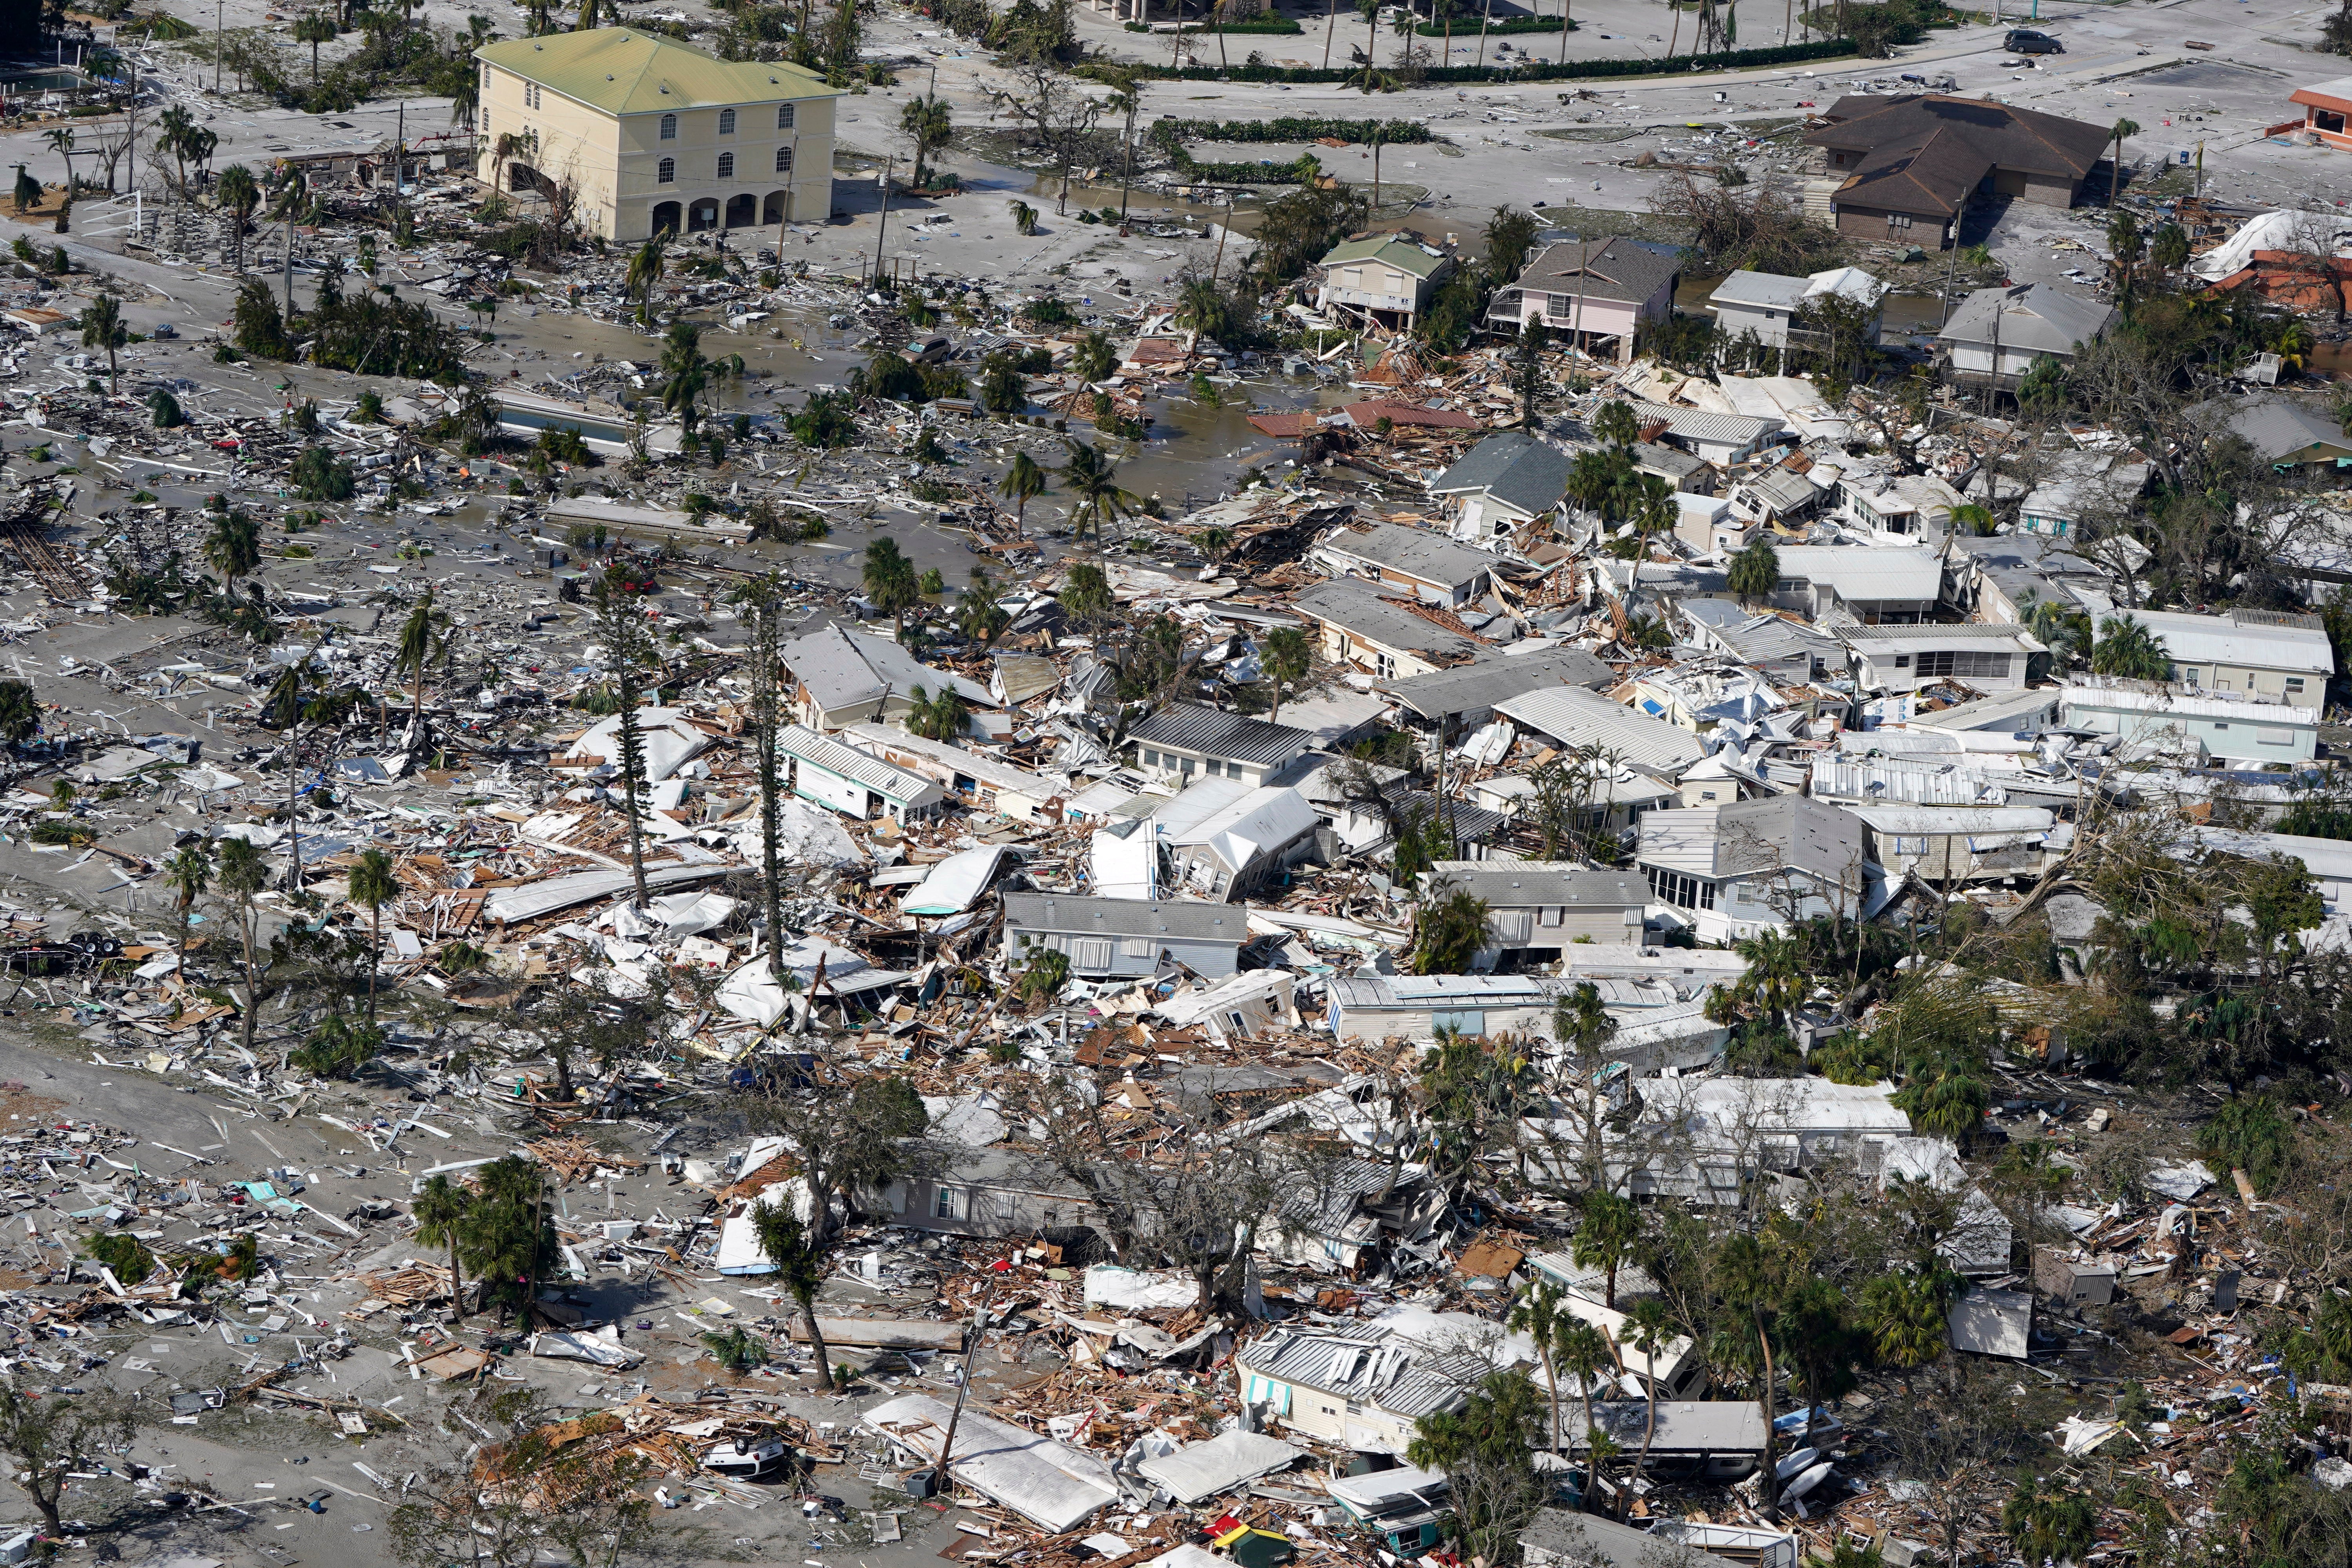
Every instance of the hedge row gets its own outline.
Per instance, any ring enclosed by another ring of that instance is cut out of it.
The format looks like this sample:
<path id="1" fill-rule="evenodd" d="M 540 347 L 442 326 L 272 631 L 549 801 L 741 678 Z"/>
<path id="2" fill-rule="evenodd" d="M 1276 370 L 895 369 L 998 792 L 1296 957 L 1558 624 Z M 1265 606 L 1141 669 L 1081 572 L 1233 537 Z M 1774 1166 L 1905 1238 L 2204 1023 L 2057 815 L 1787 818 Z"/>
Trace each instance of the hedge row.
<path id="1" fill-rule="evenodd" d="M 1261 17 L 1248 21 L 1221 24 L 1205 24 L 1185 27 L 1181 30 L 1188 36 L 1206 34 L 1297 36 L 1304 32 L 1297 21 L 1278 17 Z M 1154 30 L 1143 23 L 1129 22 L 1124 25 L 1127 31 L 1146 35 Z"/>
<path id="2" fill-rule="evenodd" d="M 1557 62 L 1529 61 L 1508 67 L 1445 67 L 1427 68 L 1420 78 L 1424 84 L 1546 81 L 1602 78 L 1682 74 L 1708 69 L 1731 69 L 1801 63 L 1853 55 L 1852 40 L 1835 39 L 1805 44 L 1657 58 L 1621 58 Z M 1361 80 L 1363 70 L 1242 65 L 1226 68 L 1198 66 L 1177 68 L 1148 65 L 1122 67 L 1136 76 L 1152 79 L 1265 82 L 1300 85 L 1340 84 Z"/>
<path id="3" fill-rule="evenodd" d="M 1535 33 L 1556 34 L 1561 31 L 1561 17 L 1523 17 L 1488 24 L 1482 30 L 1487 36 Z M 1470 25 L 1471 18 L 1457 17 L 1450 32 L 1454 37 L 1474 37 L 1481 35 L 1482 27 Z M 1421 37 L 1440 37 L 1447 36 L 1448 28 L 1424 22 L 1415 29 Z M 1570 19 L 1570 31 L 1580 30 L 1580 26 Z"/>
<path id="4" fill-rule="evenodd" d="M 1263 121 L 1219 121 L 1182 119 L 1171 116 L 1155 121 L 1148 132 L 1155 142 L 1174 151 L 1184 142 L 1301 142 L 1333 137 L 1353 143 L 1423 143 L 1434 138 L 1427 125 L 1413 121 L 1286 116 Z"/>

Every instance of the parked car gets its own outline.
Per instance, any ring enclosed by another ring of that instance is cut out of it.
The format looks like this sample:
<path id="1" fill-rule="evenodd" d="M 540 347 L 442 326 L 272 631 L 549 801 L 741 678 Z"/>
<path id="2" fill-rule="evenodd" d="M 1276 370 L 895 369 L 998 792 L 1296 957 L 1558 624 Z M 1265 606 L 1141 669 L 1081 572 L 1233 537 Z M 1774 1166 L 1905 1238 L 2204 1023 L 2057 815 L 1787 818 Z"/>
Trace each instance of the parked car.
<path id="1" fill-rule="evenodd" d="M 2031 28 L 2017 28 L 2008 31 L 2003 47 L 2010 52 L 2028 55 L 2065 53 L 2063 43 L 2053 36 Z"/>

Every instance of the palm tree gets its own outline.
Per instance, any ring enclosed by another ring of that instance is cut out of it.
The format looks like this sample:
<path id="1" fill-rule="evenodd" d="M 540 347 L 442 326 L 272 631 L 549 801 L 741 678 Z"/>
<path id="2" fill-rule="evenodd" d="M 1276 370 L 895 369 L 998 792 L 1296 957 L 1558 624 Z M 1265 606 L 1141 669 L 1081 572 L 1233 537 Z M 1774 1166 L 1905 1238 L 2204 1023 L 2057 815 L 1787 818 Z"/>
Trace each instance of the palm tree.
<path id="1" fill-rule="evenodd" d="M 625 278 L 625 289 L 638 302 L 638 317 L 641 326 L 651 326 L 653 292 L 664 274 L 666 233 L 656 233 L 631 258 Z"/>
<path id="2" fill-rule="evenodd" d="M 1590 1445 L 1594 1429 L 1591 1417 L 1592 1384 L 1603 1368 L 1614 1364 L 1613 1346 L 1608 1337 L 1591 1324 L 1566 1316 L 1555 1325 L 1558 1340 L 1554 1353 L 1559 1364 L 1577 1378 L 1583 1428 Z M 1588 1473 L 1591 1478 L 1582 1493 L 1587 1510 L 1598 1493 L 1597 1476 L 1600 1455 L 1596 1451 L 1589 1455 Z"/>
<path id="3" fill-rule="evenodd" d="M 1640 426 L 1638 419 L 1630 405 L 1621 400 L 1612 399 L 1597 413 L 1591 425 L 1592 434 L 1611 447 L 1621 449 L 1630 447 L 1638 438 Z"/>
<path id="4" fill-rule="evenodd" d="M 1784 931 L 1767 930 L 1736 942 L 1735 949 L 1749 965 L 1736 988 L 1745 999 L 1784 1026 L 1791 1021 L 1811 982 L 1798 939 Z"/>
<path id="5" fill-rule="evenodd" d="M 82 343 L 85 347 L 102 349 L 107 356 L 109 366 L 110 396 L 119 392 L 118 352 L 129 342 L 128 329 L 121 319 L 119 301 L 111 295 L 101 294 L 81 312 L 79 321 Z"/>
<path id="6" fill-rule="evenodd" d="M 869 542 L 865 552 L 862 583 L 866 596 L 878 612 L 894 616 L 894 636 L 903 639 L 905 612 L 920 601 L 919 581 L 914 568 L 893 538 L 884 535 Z"/>
<path id="7" fill-rule="evenodd" d="M 1778 1260 L 1755 1235 L 1736 1233 L 1718 1247 L 1711 1262 L 1717 1294 L 1738 1327 L 1727 1329 L 1727 1361 L 1748 1366 L 1762 1418 L 1764 1443 L 1759 1481 L 1759 1506 L 1769 1510 L 1777 1504 L 1779 1493 L 1773 1422 L 1777 1384 L 1775 1327 L 1783 1284 Z"/>
<path id="8" fill-rule="evenodd" d="M 1636 547 L 1629 580 L 1629 597 L 1632 587 L 1638 585 L 1639 569 L 1647 557 L 1652 538 L 1661 532 L 1671 533 L 1682 516 L 1671 484 L 1655 475 L 1641 474 L 1638 500 L 1633 520 Z"/>
<path id="9" fill-rule="evenodd" d="M 1231 530 L 1219 526 L 1213 525 L 1201 531 L 1193 539 L 1193 543 L 1213 568 L 1221 568 L 1223 562 L 1232 552 L 1235 542 Z"/>
<path id="10" fill-rule="evenodd" d="M 1310 668 L 1311 649 L 1305 632 L 1297 626 L 1276 628 L 1267 633 L 1261 645 L 1261 669 L 1270 687 L 1272 697 L 1268 721 L 1278 722 L 1281 703 L 1286 687 L 1296 687 L 1306 676 Z"/>
<path id="11" fill-rule="evenodd" d="M 1777 589 L 1780 578 L 1780 565 L 1777 552 L 1768 541 L 1759 539 L 1735 554 L 1729 565 L 1727 586 L 1744 604 L 1769 595 Z"/>
<path id="12" fill-rule="evenodd" d="M 2122 144 L 2129 135 L 2139 133 L 2142 128 L 2136 122 L 2127 118 L 2120 118 L 2111 126 L 2110 138 L 2116 149 L 2111 163 L 2111 181 L 2109 206 L 2114 206 L 2119 184 Z"/>
<path id="13" fill-rule="evenodd" d="M 1025 535 L 1025 507 L 1031 500 L 1049 490 L 1045 470 L 1024 451 L 1016 455 L 1011 467 L 997 483 L 996 491 L 998 495 L 1013 501 L 1016 510 L 1016 532 Z"/>
<path id="14" fill-rule="evenodd" d="M 1091 528 L 1099 549 L 1104 526 L 1140 509 L 1140 498 L 1116 484 L 1118 464 L 1097 446 L 1066 441 L 1067 461 L 1057 470 L 1075 503 L 1072 514 L 1073 532 L 1083 537 Z"/>
<path id="15" fill-rule="evenodd" d="M 904 721 L 909 732 L 936 742 L 950 742 L 966 731 L 970 708 L 950 685 L 942 685 L 936 694 L 927 694 L 923 686 L 917 685 L 910 689 L 911 705 Z"/>
<path id="16" fill-rule="evenodd" d="M 184 195 L 187 185 L 185 169 L 186 133 L 196 129 L 196 121 L 184 106 L 174 104 L 164 110 L 159 117 L 156 146 L 173 155 L 175 167 L 174 187 Z"/>
<path id="17" fill-rule="evenodd" d="M 1505 1325 L 1511 1333 L 1527 1332 L 1533 1342 L 1546 1376 L 1550 1403 L 1550 1447 L 1555 1453 L 1560 1448 L 1559 1395 L 1556 1353 L 1559 1339 L 1558 1329 L 1564 1321 L 1574 1321 L 1559 1310 L 1564 1292 L 1548 1279 L 1538 1277 L 1524 1290 L 1518 1302 L 1512 1307 Z"/>
<path id="18" fill-rule="evenodd" d="M 233 269 L 241 273 L 244 268 L 244 236 L 246 226 L 262 200 L 259 186 L 250 170 L 241 163 L 233 163 L 221 171 L 216 182 L 215 194 L 217 205 L 229 216 L 230 241 Z"/>
<path id="19" fill-rule="evenodd" d="M 1948 1342 L 1948 1309 L 1953 1280 L 1951 1274 L 1939 1269 L 1929 1272 L 1883 1274 L 1864 1282 L 1860 1294 L 1864 1321 L 1868 1326 L 1877 1358 L 1884 1363 L 1906 1370 L 1925 1365 L 1939 1358 Z"/>
<path id="20" fill-rule="evenodd" d="M 664 407 L 678 416 L 687 437 L 693 438 L 699 417 L 698 398 L 709 384 L 712 367 L 699 348 L 700 324 L 682 320 L 674 321 L 667 335 L 660 366 L 664 380 L 660 395 Z"/>
<path id="21" fill-rule="evenodd" d="M 400 896 L 401 888 L 394 873 L 392 859 L 384 849 L 372 847 L 362 851 L 349 868 L 348 893 L 352 902 L 367 908 L 372 913 L 372 950 L 370 965 L 367 1016 L 371 1025 L 376 1020 L 378 979 L 383 949 L 381 926 L 382 908 Z"/>
<path id="22" fill-rule="evenodd" d="M 1097 329 L 1082 334 L 1074 351 L 1071 363 L 1072 368 L 1083 382 L 1092 384 L 1106 380 L 1115 372 L 1118 363 L 1117 353 L 1107 331 Z"/>
<path id="23" fill-rule="evenodd" d="M 300 722 L 316 712 L 315 693 L 323 678 L 306 657 L 283 668 L 264 696 L 264 712 L 278 716 L 284 749 L 284 768 L 288 788 L 288 845 L 291 858 L 289 887 L 298 891 L 303 887 L 298 811 L 301 772 L 295 745 Z"/>
<path id="24" fill-rule="evenodd" d="M 2129 615 L 2112 616 L 2101 622 L 2089 663 L 2094 674 L 2156 681 L 2168 679 L 2172 663 L 2165 642 L 2144 624 Z"/>
<path id="25" fill-rule="evenodd" d="M 1664 1303 L 1655 1297 L 1646 1297 L 1631 1303 L 1617 1335 L 1619 1342 L 1635 1350 L 1654 1367 L 1656 1356 L 1677 1336 Z M 1654 1437 L 1656 1400 L 1654 1396 L 1644 1400 L 1645 1428 L 1643 1445 L 1631 1479 L 1638 1488 Z"/>
<path id="26" fill-rule="evenodd" d="M 433 590 L 428 585 L 403 624 L 395 646 L 393 662 L 394 673 L 405 677 L 412 684 L 411 737 L 421 736 L 425 671 L 431 661 L 447 652 L 447 615 L 435 608 Z"/>
<path id="27" fill-rule="evenodd" d="M 1213 276 L 1192 273 L 1181 279 L 1175 320 L 1202 336 L 1220 341 L 1231 326 L 1231 306 Z"/>
<path id="28" fill-rule="evenodd" d="M 1582 1215 L 1572 1242 L 1572 1256 L 1580 1268 L 1598 1268 L 1604 1271 L 1604 1306 L 1615 1310 L 1614 1292 L 1619 1270 L 1631 1255 L 1641 1235 L 1639 1211 L 1630 1200 L 1611 1193 L 1596 1191 L 1585 1195 Z"/>
<path id="29" fill-rule="evenodd" d="M 470 1215 L 472 1194 L 466 1188 L 450 1181 L 445 1173 L 427 1177 L 413 1205 L 417 1241 L 426 1246 L 446 1246 L 449 1255 L 451 1298 L 450 1323 L 462 1321 L 462 1283 L 458 1254 L 458 1239 Z"/>
<path id="30" fill-rule="evenodd" d="M 225 592 L 233 598 L 236 578 L 257 568 L 261 560 L 258 526 L 252 518 L 239 510 L 230 510 L 220 517 L 201 548 L 205 562 L 223 574 Z"/>
<path id="31" fill-rule="evenodd" d="M 925 175 L 929 156 L 945 146 L 952 136 L 952 125 L 947 106 L 933 95 L 909 100 L 902 109 L 898 128 L 915 148 L 913 184 L 919 189 L 926 185 Z"/>
<path id="32" fill-rule="evenodd" d="M 309 44 L 311 52 L 313 85 L 317 85 L 320 74 L 319 50 L 322 44 L 334 41 L 339 36 L 340 31 L 333 19 L 321 11 L 312 10 L 296 18 L 290 35 L 298 44 Z M 478 72 L 467 72 L 467 76 L 478 76 Z"/>
<path id="33" fill-rule="evenodd" d="M 1378 19 L 1382 0 L 1355 0 L 1355 8 L 1367 23 L 1368 37 L 1366 58 L 1368 72 L 1371 68 L 1377 49 L 1377 37 Z"/>
<path id="34" fill-rule="evenodd" d="M 247 838 L 224 838 L 219 841 L 217 882 L 236 917 L 243 947 L 246 994 L 240 1020 L 244 1049 L 251 1055 L 258 1016 L 256 898 L 267 882 L 267 864 L 257 848 Z"/>
<path id="35" fill-rule="evenodd" d="M 207 844 L 200 842 L 182 847 L 164 866 L 165 884 L 173 896 L 177 920 L 176 962 L 182 983 L 185 982 L 185 960 L 193 905 L 208 890 L 214 868 Z"/>

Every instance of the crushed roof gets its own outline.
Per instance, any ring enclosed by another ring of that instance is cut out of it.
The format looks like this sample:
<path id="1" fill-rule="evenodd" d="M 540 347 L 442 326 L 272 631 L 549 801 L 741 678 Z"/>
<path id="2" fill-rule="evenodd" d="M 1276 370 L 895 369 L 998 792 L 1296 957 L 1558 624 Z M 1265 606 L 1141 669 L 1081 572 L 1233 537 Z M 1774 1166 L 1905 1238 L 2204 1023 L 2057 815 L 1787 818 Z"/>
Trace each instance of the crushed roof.
<path id="1" fill-rule="evenodd" d="M 1150 717 L 1129 731 L 1129 740 L 1197 752 L 1208 756 L 1265 766 L 1276 765 L 1297 754 L 1313 737 L 1306 731 L 1250 718 L 1228 710 L 1178 703 Z"/>
<path id="2" fill-rule="evenodd" d="M 1323 548 L 1428 582 L 1449 586 L 1470 582 L 1497 563 L 1493 554 L 1457 542 L 1435 531 L 1383 522 L 1336 531 L 1323 542 Z"/>

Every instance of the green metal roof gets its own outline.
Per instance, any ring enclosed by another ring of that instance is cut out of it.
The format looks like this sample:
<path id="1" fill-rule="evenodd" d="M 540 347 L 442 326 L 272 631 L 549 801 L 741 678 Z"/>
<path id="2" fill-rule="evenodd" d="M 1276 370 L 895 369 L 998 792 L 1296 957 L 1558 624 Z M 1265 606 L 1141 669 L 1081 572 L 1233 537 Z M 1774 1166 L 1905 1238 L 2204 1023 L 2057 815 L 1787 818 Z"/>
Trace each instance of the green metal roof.
<path id="1" fill-rule="evenodd" d="M 1433 255 L 1422 247 L 1390 236 L 1345 242 L 1323 257 L 1321 265 L 1327 267 L 1375 258 L 1426 279 L 1450 258 Z"/>
<path id="2" fill-rule="evenodd" d="M 494 42 L 474 51 L 477 58 L 561 94 L 615 115 L 841 95 L 807 68 L 783 63 L 729 62 L 665 37 L 627 27 L 610 27 Z"/>

